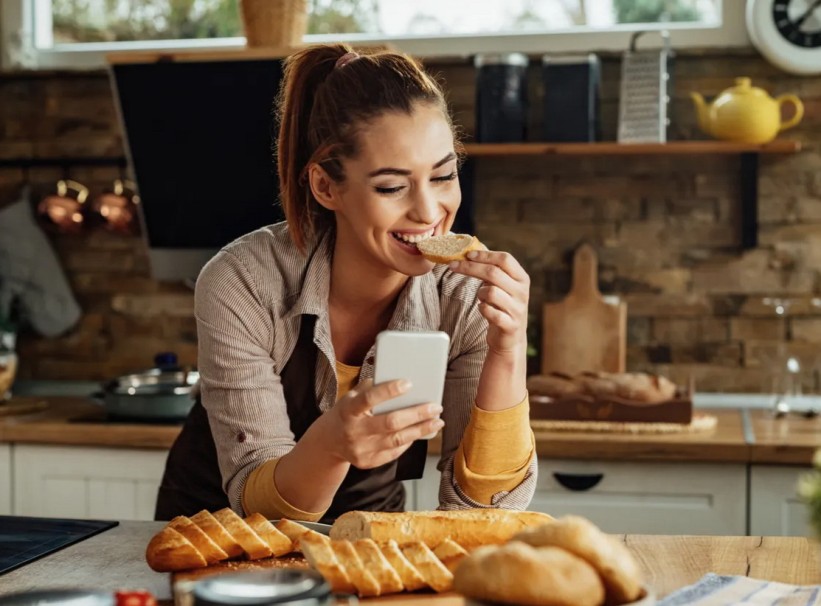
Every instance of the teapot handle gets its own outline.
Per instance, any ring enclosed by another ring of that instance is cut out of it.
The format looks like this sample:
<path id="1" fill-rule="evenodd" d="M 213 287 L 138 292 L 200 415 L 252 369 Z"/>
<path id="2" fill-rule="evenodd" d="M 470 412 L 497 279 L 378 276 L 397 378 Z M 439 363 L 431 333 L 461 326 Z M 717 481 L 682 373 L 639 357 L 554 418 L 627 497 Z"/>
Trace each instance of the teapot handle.
<path id="1" fill-rule="evenodd" d="M 783 103 L 792 103 L 795 109 L 793 117 L 788 120 L 781 123 L 779 128 L 779 132 L 795 126 L 800 122 L 804 114 L 804 107 L 802 102 L 796 95 L 790 94 L 786 94 L 778 97 L 774 100 L 778 103 L 780 109 Z"/>

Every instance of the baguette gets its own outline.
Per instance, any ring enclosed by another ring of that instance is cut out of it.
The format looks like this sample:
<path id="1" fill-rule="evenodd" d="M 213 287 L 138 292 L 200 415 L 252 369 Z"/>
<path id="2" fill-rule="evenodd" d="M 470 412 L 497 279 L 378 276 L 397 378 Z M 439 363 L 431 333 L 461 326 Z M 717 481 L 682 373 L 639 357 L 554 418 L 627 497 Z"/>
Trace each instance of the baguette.
<path id="1" fill-rule="evenodd" d="M 370 571 L 380 586 L 380 595 L 402 592 L 404 590 L 404 586 L 398 573 L 391 565 L 380 550 L 376 543 L 369 539 L 359 539 L 353 543 L 354 548 L 360 558 L 364 567 Z"/>
<path id="2" fill-rule="evenodd" d="M 379 596 L 381 592 L 381 588 L 379 584 L 373 576 L 363 565 L 355 549 L 350 541 L 332 541 L 331 546 L 334 553 L 342 564 L 357 592 L 362 597 L 372 597 Z"/>
<path id="3" fill-rule="evenodd" d="M 400 545 L 420 540 L 430 547 L 435 547 L 447 539 L 451 539 L 467 550 L 483 545 L 504 543 L 517 533 L 529 527 L 543 524 L 554 520 L 550 515 L 534 512 L 493 509 L 474 509 L 453 511 L 430 511 L 397 513 L 357 511 L 345 513 L 336 520 L 331 529 L 330 536 L 332 540 L 353 540 L 369 538 L 382 545 L 393 539 Z"/>
<path id="4" fill-rule="evenodd" d="M 427 260 L 441 264 L 447 264 L 453 261 L 460 261 L 465 260 L 465 256 L 468 252 L 476 250 L 482 250 L 484 247 L 478 239 L 474 236 L 463 234 L 446 234 L 448 235 L 433 236 L 417 243 L 417 248 Z"/>
<path id="5" fill-rule="evenodd" d="M 406 591 L 411 592 L 430 587 L 420 573 L 408 560 L 402 552 L 395 540 L 391 540 L 381 547 L 383 554 L 400 577 Z"/>
<path id="6" fill-rule="evenodd" d="M 321 574 L 329 584 L 335 593 L 352 594 L 356 592 L 356 587 L 352 584 L 345 567 L 341 564 L 329 542 L 307 535 L 301 539 L 301 546 L 302 552 L 309 564 Z"/>
<path id="7" fill-rule="evenodd" d="M 408 560 L 418 571 L 428 585 L 436 592 L 443 592 L 448 591 L 452 588 L 453 582 L 453 575 L 436 557 L 427 545 L 420 541 L 405 544 L 401 550 Z"/>
<path id="8" fill-rule="evenodd" d="M 213 513 L 203 510 L 191 517 L 177 516 L 151 539 L 146 549 L 146 561 L 154 571 L 167 572 L 203 568 L 223 561 L 243 557 L 253 560 L 282 556 L 297 550 L 299 545 L 309 539 L 326 544 L 331 539 L 290 520 L 282 520 L 278 525 L 288 531 L 284 534 L 261 514 L 255 512 L 243 519 L 230 509 L 226 508 Z"/>
<path id="9" fill-rule="evenodd" d="M 434 554 L 445 566 L 452 573 L 454 573 L 459 564 L 469 553 L 458 544 L 450 539 L 446 539 L 433 550 Z"/>

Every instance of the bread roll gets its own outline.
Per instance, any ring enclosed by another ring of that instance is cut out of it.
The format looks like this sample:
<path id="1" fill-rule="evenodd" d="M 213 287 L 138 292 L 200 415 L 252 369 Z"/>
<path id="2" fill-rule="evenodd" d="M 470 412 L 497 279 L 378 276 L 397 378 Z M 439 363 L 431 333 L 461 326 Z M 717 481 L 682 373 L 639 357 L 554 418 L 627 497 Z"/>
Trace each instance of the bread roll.
<path id="1" fill-rule="evenodd" d="M 601 575 L 607 594 L 607 603 L 612 604 L 623 604 L 637 600 L 642 594 L 642 578 L 638 566 L 629 550 L 620 542 L 604 533 L 590 521 L 578 516 L 564 516 L 553 523 L 525 530 L 514 537 L 514 540 L 521 541 L 536 547 L 553 546 L 566 550 L 584 559 Z"/>
<path id="2" fill-rule="evenodd" d="M 458 261 L 465 260 L 465 255 L 469 252 L 475 250 L 482 250 L 483 246 L 478 239 L 474 236 L 463 234 L 448 234 L 428 238 L 417 243 L 417 247 L 425 258 L 435 263 L 447 264 L 453 261 Z"/>
<path id="3" fill-rule="evenodd" d="M 483 545 L 504 543 L 520 530 L 552 521 L 552 517 L 544 513 L 495 509 L 473 509 L 453 511 L 429 511 L 396 513 L 355 511 L 346 513 L 339 517 L 331 528 L 330 537 L 335 540 L 353 540 L 369 538 L 381 545 L 392 539 L 401 545 L 419 540 L 431 547 L 437 546 L 446 539 L 451 539 L 467 550 Z"/>
<path id="4" fill-rule="evenodd" d="M 456 571 L 454 589 L 465 596 L 482 601 L 531 606 L 602 606 L 605 594 L 601 579 L 593 567 L 581 558 L 561 549 L 553 547 L 535 548 L 520 542 L 512 542 L 501 547 L 485 547 L 478 549 L 464 559 Z"/>

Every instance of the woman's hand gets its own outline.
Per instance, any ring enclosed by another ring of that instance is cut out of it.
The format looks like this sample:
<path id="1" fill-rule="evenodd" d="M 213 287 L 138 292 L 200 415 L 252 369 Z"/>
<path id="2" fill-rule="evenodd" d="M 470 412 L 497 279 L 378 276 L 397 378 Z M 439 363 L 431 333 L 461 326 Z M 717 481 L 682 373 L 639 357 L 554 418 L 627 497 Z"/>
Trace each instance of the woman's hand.
<path id="1" fill-rule="evenodd" d="M 443 408 L 434 404 L 422 404 L 384 414 L 373 414 L 375 406 L 405 393 L 411 387 L 407 381 L 390 381 L 375 386 L 369 378 L 351 390 L 320 418 L 325 420 L 329 433 L 327 446 L 334 455 L 360 469 L 371 469 L 395 460 L 416 440 L 439 431 L 445 424 L 439 417 Z"/>
<path id="2" fill-rule="evenodd" d="M 480 279 L 485 282 L 478 292 L 480 313 L 490 322 L 487 337 L 487 343 L 491 352 L 504 355 L 521 354 L 526 350 L 527 334 L 528 307 L 530 284 L 529 276 L 514 257 L 507 252 L 489 251 L 473 251 L 467 254 L 468 261 L 455 261 L 449 265 L 452 271 Z"/>

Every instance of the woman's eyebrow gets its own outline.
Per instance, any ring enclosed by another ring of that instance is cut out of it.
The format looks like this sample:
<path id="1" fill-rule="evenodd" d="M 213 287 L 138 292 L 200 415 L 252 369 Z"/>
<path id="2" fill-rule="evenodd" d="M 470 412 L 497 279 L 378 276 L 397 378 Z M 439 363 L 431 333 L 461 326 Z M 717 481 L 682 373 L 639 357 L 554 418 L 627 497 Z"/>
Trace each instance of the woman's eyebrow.
<path id="1" fill-rule="evenodd" d="M 402 169 L 390 167 L 384 167 L 368 173 L 369 178 L 387 174 L 405 176 L 411 175 L 411 171 L 406 169 Z M 450 152 L 443 158 L 434 164 L 432 168 L 435 169 L 456 158 L 456 154 L 454 152 Z"/>

